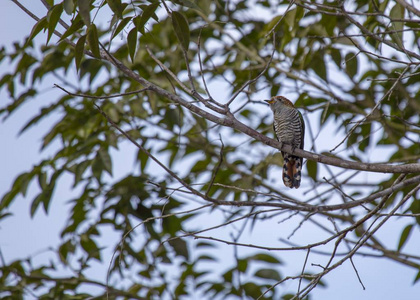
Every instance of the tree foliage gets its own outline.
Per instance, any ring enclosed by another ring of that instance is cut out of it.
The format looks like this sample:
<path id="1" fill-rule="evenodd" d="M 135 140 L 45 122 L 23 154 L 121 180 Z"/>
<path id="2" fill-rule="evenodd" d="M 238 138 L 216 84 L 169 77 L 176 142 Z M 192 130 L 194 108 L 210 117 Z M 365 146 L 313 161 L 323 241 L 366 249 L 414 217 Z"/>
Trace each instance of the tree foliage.
<path id="1" fill-rule="evenodd" d="M 42 0 L 47 10 L 44 16 L 33 16 L 19 1 L 15 1 L 36 23 L 25 40 L 15 44 L 12 50 L 0 49 L 0 60 L 12 63 L 15 69 L 1 75 L 0 86 L 12 100 L 0 108 L 0 115 L 6 119 L 29 101 L 39 96 L 46 82 L 55 84 L 62 95 L 22 123 L 22 133 L 55 114 L 62 115 L 42 139 L 42 148 L 56 147 L 54 155 L 39 162 L 17 178 L 0 200 L 0 216 L 5 218 L 17 195 L 25 196 L 30 182 L 37 182 L 41 192 L 31 200 L 30 214 L 33 218 L 41 208 L 47 213 L 54 202 L 53 192 L 64 175 L 70 175 L 80 195 L 70 201 L 71 208 L 56 251 L 58 259 L 34 268 L 30 260 L 17 260 L 1 266 L 0 296 L 24 295 L 29 289 L 39 297 L 79 299 L 89 297 L 85 287 L 93 284 L 101 288 L 101 297 L 134 299 L 196 297 L 214 298 L 285 299 L 309 298 L 312 290 L 325 284 L 323 277 L 357 255 L 377 254 L 419 271 L 415 283 L 420 277 L 419 257 L 404 251 L 420 221 L 420 169 L 419 82 L 420 12 L 407 1 L 253 1 L 108 1 Z M 260 101 L 276 95 L 286 95 L 303 112 L 307 129 L 305 152 L 273 140 L 271 110 Z M 302 185 L 299 191 L 286 190 L 282 184 L 280 149 L 306 158 Z M 409 220 L 394 248 L 385 246 L 375 234 L 386 222 L 399 216 Z M 282 255 L 287 251 L 301 251 L 307 255 L 298 268 L 288 273 Z M 134 165 L 121 165 L 113 155 L 123 147 L 137 149 Z M 108 273 L 93 279 L 85 275 L 94 261 L 110 266 Z M 321 234 L 293 242 L 287 239 L 302 230 L 308 223 Z M 103 245 L 100 238 L 105 229 L 120 235 L 113 245 Z M 311 266 L 312 252 L 321 248 L 326 258 L 321 267 Z M 265 243 L 256 242 L 255 232 L 262 229 L 268 235 Z M 234 251 L 229 266 L 218 255 Z M 285 292 L 283 285 L 292 281 L 297 289 Z M 114 257 L 104 256 L 103 249 L 114 249 Z M 319 135 L 326 130 L 331 140 L 319 140 Z M 115 176 L 116 162 L 123 171 L 124 176 Z M 71 273 L 67 278 L 58 275 L 63 268 Z M 293 224 L 286 230 L 282 229 L 285 223 Z"/>

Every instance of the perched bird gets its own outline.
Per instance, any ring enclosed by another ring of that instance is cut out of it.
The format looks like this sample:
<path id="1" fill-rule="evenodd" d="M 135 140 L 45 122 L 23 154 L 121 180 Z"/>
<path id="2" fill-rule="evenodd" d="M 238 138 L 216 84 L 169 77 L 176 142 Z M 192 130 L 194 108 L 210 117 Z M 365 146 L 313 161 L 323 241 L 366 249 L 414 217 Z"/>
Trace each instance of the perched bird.
<path id="1" fill-rule="evenodd" d="M 304 137 L 305 125 L 301 113 L 296 109 L 291 101 L 282 96 L 275 96 L 269 100 L 265 100 L 273 111 L 274 119 L 273 125 L 275 133 L 279 142 L 290 145 L 292 146 L 293 150 L 296 148 L 303 149 L 304 145 Z M 283 167 L 283 181 L 285 186 L 291 188 L 299 188 L 301 180 L 301 172 L 303 159 L 299 157 L 283 152 L 281 152 L 284 160 Z"/>

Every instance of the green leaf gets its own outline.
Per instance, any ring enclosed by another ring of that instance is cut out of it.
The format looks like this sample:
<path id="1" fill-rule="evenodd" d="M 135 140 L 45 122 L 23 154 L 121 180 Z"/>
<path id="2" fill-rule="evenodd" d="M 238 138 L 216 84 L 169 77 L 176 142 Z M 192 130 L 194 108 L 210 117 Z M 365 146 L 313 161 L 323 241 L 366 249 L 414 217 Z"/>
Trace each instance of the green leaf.
<path id="1" fill-rule="evenodd" d="M 156 9 L 158 8 L 160 3 L 158 2 L 157 2 L 150 5 L 149 5 L 145 8 L 144 9 L 142 14 L 133 20 L 137 30 L 143 34 L 145 34 L 144 28 L 146 23 L 147 23 L 152 16 L 155 18 L 157 18 L 156 14 L 155 13 Z"/>
<path id="2" fill-rule="evenodd" d="M 358 64 L 357 55 L 356 57 L 354 53 L 349 53 L 345 56 L 346 68 L 347 74 L 352 78 L 357 74 L 358 68 Z"/>
<path id="3" fill-rule="evenodd" d="M 267 23 L 264 27 L 263 31 L 264 35 L 271 31 L 272 30 L 274 30 L 274 32 L 277 32 L 279 28 L 279 24 L 277 24 L 280 19 L 281 19 L 283 15 L 278 15 L 274 17 L 273 18 L 273 19 Z M 275 28 L 273 27 L 277 25 L 277 27 Z"/>
<path id="4" fill-rule="evenodd" d="M 125 27 L 132 19 L 131 17 L 127 17 L 123 19 L 119 22 L 119 23 L 114 32 L 112 33 L 111 40 L 122 31 Z"/>
<path id="5" fill-rule="evenodd" d="M 93 161 L 91 169 L 94 176 L 99 182 L 101 181 L 101 177 L 104 166 L 102 162 L 102 161 L 98 155 L 97 155 Z"/>
<path id="6" fill-rule="evenodd" d="M 47 177 L 46 173 L 41 171 L 38 175 L 38 182 L 41 189 L 41 190 L 45 190 L 47 187 Z"/>
<path id="7" fill-rule="evenodd" d="M 181 5 L 185 7 L 191 8 L 201 11 L 201 10 L 193 1 L 187 0 L 178 0 L 177 2 Z"/>
<path id="8" fill-rule="evenodd" d="M 413 282 L 414 285 L 418 280 L 419 282 L 420 276 L 420 271 L 419 271 L 416 276 Z"/>
<path id="9" fill-rule="evenodd" d="M 15 184 L 17 188 L 19 188 L 19 192 L 25 197 L 26 195 L 27 189 L 30 182 L 33 177 L 34 176 L 29 173 L 24 173 L 20 175 L 19 175 L 16 180 L 14 186 L 15 188 Z"/>
<path id="10" fill-rule="evenodd" d="M 99 43 L 97 29 L 95 25 L 96 24 L 92 24 L 88 27 L 87 36 L 87 41 L 89 45 L 91 51 L 95 58 L 101 58 L 100 53 L 99 47 Z"/>
<path id="11" fill-rule="evenodd" d="M 110 156 L 107 150 L 101 148 L 98 152 L 100 158 L 103 164 L 104 170 L 107 172 L 112 176 L 112 161 Z"/>
<path id="12" fill-rule="evenodd" d="M 12 216 L 12 213 L 0 213 L 0 220 L 4 219 L 4 218 Z"/>
<path id="13" fill-rule="evenodd" d="M 80 65 L 82 58 L 84 54 L 84 47 L 86 40 L 86 35 L 82 35 L 84 36 L 81 36 L 76 44 L 75 49 L 75 62 L 77 71 L 81 70 L 80 69 Z"/>
<path id="14" fill-rule="evenodd" d="M 172 24 L 176 35 L 184 50 L 187 51 L 189 47 L 190 36 L 190 32 L 188 22 L 184 15 L 178 12 L 174 11 L 172 13 Z"/>
<path id="15" fill-rule="evenodd" d="M 138 153 L 137 158 L 140 162 L 140 168 L 142 173 L 143 173 L 147 164 L 149 157 L 146 153 L 139 149 Z"/>
<path id="16" fill-rule="evenodd" d="M 222 275 L 223 277 L 225 282 L 232 282 L 232 280 L 233 270 L 231 269 L 227 271 Z"/>
<path id="17" fill-rule="evenodd" d="M 340 50 L 333 48 L 332 49 L 330 54 L 333 60 L 339 69 L 343 68 L 342 67 L 341 62 L 342 57 L 341 59 L 341 54 Z"/>
<path id="18" fill-rule="evenodd" d="M 51 201 L 51 199 L 53 192 L 54 184 L 52 184 L 47 188 L 49 189 L 42 194 L 44 194 L 42 198 L 42 202 L 44 210 L 45 213 L 48 214 L 49 205 Z"/>
<path id="19" fill-rule="evenodd" d="M 237 270 L 242 273 L 245 273 L 248 267 L 248 263 L 247 259 L 239 259 L 237 263 Z"/>
<path id="20" fill-rule="evenodd" d="M 311 160 L 307 160 L 306 166 L 307 164 L 308 175 L 315 181 L 317 181 L 317 173 L 318 171 L 317 164 L 316 162 Z"/>
<path id="21" fill-rule="evenodd" d="M 246 295 L 250 296 L 253 299 L 257 299 L 261 294 L 261 287 L 256 284 L 252 282 L 248 282 L 243 285 L 244 292 L 245 290 Z"/>
<path id="22" fill-rule="evenodd" d="M 202 255 L 198 256 L 196 261 L 202 263 L 204 261 L 214 262 L 218 262 L 218 260 L 214 257 L 207 255 Z"/>
<path id="23" fill-rule="evenodd" d="M 6 193 L 3 197 L 0 203 L 0 210 L 2 210 L 10 205 L 10 204 L 16 196 L 18 194 L 18 190 L 16 190 L 12 189 L 12 190 Z"/>
<path id="24" fill-rule="evenodd" d="M 61 3 L 52 7 L 49 11 L 47 15 L 48 26 L 48 30 L 47 45 L 49 41 L 54 32 L 58 22 L 60 18 L 63 11 L 63 4 Z"/>
<path id="25" fill-rule="evenodd" d="M 91 22 L 90 15 L 90 6 L 91 0 L 78 0 L 79 13 L 81 16 L 86 26 L 89 26 Z"/>
<path id="26" fill-rule="evenodd" d="M 382 1 L 379 6 L 379 11 L 385 11 L 385 9 L 386 9 L 389 2 L 389 0 L 384 0 L 386 1 Z"/>
<path id="27" fill-rule="evenodd" d="M 132 61 L 134 61 L 134 58 L 137 46 L 137 30 L 138 29 L 134 28 L 129 32 L 127 39 L 127 45 L 129 50 L 129 54 Z"/>
<path id="28" fill-rule="evenodd" d="M 322 79 L 326 81 L 327 79 L 327 71 L 325 63 L 323 54 L 319 53 L 316 53 L 316 54 L 312 56 L 308 56 L 308 59 L 310 59 L 310 66 L 313 71 Z"/>
<path id="29" fill-rule="evenodd" d="M 203 172 L 203 171 L 207 169 L 207 168 L 210 163 L 211 162 L 207 159 L 203 160 L 200 160 L 196 162 L 196 164 L 192 167 L 190 172 L 195 173 Z"/>
<path id="30" fill-rule="evenodd" d="M 84 26 L 84 23 L 81 18 L 80 15 L 77 15 L 76 17 L 72 22 L 70 26 L 64 33 L 61 37 L 59 41 L 59 42 L 65 39 L 80 29 Z"/>
<path id="31" fill-rule="evenodd" d="M 24 197 L 26 194 L 27 188 L 32 178 L 34 173 L 22 173 L 16 178 L 10 191 L 4 195 L 0 203 L 0 210 L 1 210 L 9 206 L 12 201 L 17 195 L 19 193 L 21 193 Z"/>
<path id="32" fill-rule="evenodd" d="M 30 212 L 31 219 L 33 217 L 36 211 L 39 206 L 44 200 L 45 195 L 42 191 L 32 202 Z"/>
<path id="33" fill-rule="evenodd" d="M 391 38 L 399 47 L 403 47 L 403 42 L 402 44 L 403 38 L 403 34 L 404 22 L 392 22 L 392 19 L 404 19 L 404 17 L 405 11 L 403 6 L 398 3 L 396 3 L 393 7 L 390 12 L 391 22 L 391 26 L 392 30 L 394 30 L 398 31 L 398 32 L 390 34 Z"/>
<path id="34" fill-rule="evenodd" d="M 121 0 L 106 0 L 110 8 L 120 20 L 122 17 L 123 10 L 123 6 L 121 4 Z"/>
<path id="35" fill-rule="evenodd" d="M 203 242 L 198 242 L 196 245 L 197 249 L 198 248 L 204 247 L 217 248 L 215 244 L 209 242 L 201 241 Z"/>
<path id="36" fill-rule="evenodd" d="M 87 168 L 92 162 L 91 160 L 85 160 L 76 166 L 75 173 L 75 177 L 73 186 L 76 186 L 78 182 L 80 182 L 81 179 Z"/>
<path id="37" fill-rule="evenodd" d="M 405 227 L 401 235 L 400 240 L 398 246 L 398 251 L 400 251 L 406 242 L 413 228 L 413 225 L 411 224 Z"/>
<path id="38" fill-rule="evenodd" d="M 268 254 L 260 253 L 252 256 L 250 256 L 247 258 L 248 260 L 259 261 L 275 264 L 282 264 L 282 262 L 280 260 L 273 256 Z"/>
<path id="39" fill-rule="evenodd" d="M 273 269 L 259 269 L 254 275 L 254 276 L 265 279 L 271 279 L 276 281 L 280 281 L 281 279 L 279 272 Z"/>
<path id="40" fill-rule="evenodd" d="M 63 7 L 65 12 L 69 15 L 70 15 L 74 12 L 75 6 L 74 0 L 64 0 L 63 3 Z"/>
<path id="41" fill-rule="evenodd" d="M 74 253 L 76 248 L 74 244 L 71 240 L 68 240 L 68 241 L 64 243 L 60 246 L 58 251 L 60 260 L 65 264 L 67 264 L 67 258 L 69 253 Z"/>
<path id="42" fill-rule="evenodd" d="M 47 17 L 42 17 L 44 18 L 39 19 L 32 29 L 32 30 L 25 44 L 25 47 L 31 42 L 42 29 L 46 29 L 48 24 Z"/>
<path id="43" fill-rule="evenodd" d="M 172 247 L 177 255 L 181 256 L 188 260 L 189 256 L 189 252 L 188 249 L 187 244 L 184 239 L 179 238 L 175 238 L 177 239 L 169 240 L 168 242 Z"/>
<path id="44" fill-rule="evenodd" d="M 100 260 L 100 252 L 98 247 L 94 241 L 86 234 L 83 234 L 81 235 L 80 244 L 82 247 L 89 255 L 90 256 L 98 260 Z"/>

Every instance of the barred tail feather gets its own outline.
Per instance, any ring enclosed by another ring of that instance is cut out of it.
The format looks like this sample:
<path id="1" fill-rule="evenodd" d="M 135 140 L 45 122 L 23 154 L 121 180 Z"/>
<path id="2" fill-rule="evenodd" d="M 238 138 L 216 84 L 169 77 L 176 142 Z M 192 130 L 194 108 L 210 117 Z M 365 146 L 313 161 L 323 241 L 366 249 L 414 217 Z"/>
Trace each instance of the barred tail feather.
<path id="1" fill-rule="evenodd" d="M 283 169 L 283 181 L 285 186 L 291 188 L 299 188 L 301 180 L 302 158 L 290 155 L 286 153 L 283 153 L 284 160 Z"/>

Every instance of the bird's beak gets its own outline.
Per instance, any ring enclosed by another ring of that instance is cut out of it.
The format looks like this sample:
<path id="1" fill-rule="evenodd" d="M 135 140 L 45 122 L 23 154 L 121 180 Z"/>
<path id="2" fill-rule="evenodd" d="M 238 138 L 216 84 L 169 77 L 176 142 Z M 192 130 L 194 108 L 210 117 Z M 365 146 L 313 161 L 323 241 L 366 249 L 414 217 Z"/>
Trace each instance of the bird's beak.
<path id="1" fill-rule="evenodd" d="M 263 101 L 269 104 L 275 103 L 273 102 L 275 101 L 271 99 L 269 100 L 265 100 Z"/>

